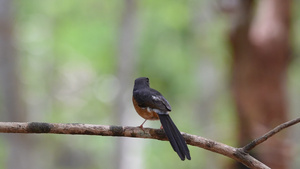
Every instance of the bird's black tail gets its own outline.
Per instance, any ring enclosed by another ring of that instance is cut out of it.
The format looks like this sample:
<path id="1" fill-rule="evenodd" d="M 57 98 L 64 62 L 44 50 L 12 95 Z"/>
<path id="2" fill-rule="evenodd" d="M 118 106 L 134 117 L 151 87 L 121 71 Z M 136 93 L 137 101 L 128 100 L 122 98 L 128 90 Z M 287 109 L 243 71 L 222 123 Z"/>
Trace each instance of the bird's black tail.
<path id="1" fill-rule="evenodd" d="M 177 153 L 181 159 L 181 160 L 185 160 L 186 157 L 189 160 L 191 160 L 190 153 L 186 143 L 185 140 L 168 114 L 159 114 L 159 117 L 164 130 L 174 151 L 177 152 Z"/>

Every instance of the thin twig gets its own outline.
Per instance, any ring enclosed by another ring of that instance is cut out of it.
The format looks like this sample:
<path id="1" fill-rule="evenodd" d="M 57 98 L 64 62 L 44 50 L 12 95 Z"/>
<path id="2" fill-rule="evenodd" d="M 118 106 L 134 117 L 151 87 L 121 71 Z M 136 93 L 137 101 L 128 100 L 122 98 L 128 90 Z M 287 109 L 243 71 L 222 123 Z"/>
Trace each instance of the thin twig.
<path id="1" fill-rule="evenodd" d="M 166 136 L 162 129 L 158 129 L 146 128 L 143 130 L 138 127 L 122 126 L 114 126 L 98 125 L 71 123 L 67 124 L 51 123 L 44 123 L 32 122 L 28 123 L 10 122 L 0 122 L 0 133 L 45 133 L 49 134 L 50 133 L 57 134 L 90 135 L 113 136 L 126 137 L 142 138 L 162 140 L 167 140 Z M 250 168 L 257 169 L 271 169 L 247 153 L 243 152 L 242 148 L 235 148 L 215 141 L 198 136 L 184 133 L 182 133 L 186 140 L 187 144 L 194 146 L 200 147 L 210 151 L 218 153 L 238 161 Z"/>
<path id="2" fill-rule="evenodd" d="M 254 140 L 242 148 L 245 151 L 243 152 L 248 152 L 254 148 L 258 145 L 262 143 L 277 133 L 286 128 L 296 124 L 300 122 L 300 117 L 295 119 L 294 119 L 279 125 L 262 136 Z"/>

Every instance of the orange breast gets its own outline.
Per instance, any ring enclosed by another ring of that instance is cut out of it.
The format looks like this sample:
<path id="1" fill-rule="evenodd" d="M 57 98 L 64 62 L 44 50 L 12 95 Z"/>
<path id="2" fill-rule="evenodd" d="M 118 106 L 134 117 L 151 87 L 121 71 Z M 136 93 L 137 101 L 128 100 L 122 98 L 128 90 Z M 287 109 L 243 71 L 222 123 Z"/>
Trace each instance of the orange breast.
<path id="1" fill-rule="evenodd" d="M 139 115 L 143 118 L 147 120 L 158 120 L 159 118 L 159 116 L 155 112 L 151 110 L 146 108 L 142 108 L 138 106 L 138 104 L 132 96 L 132 98 L 133 104 L 135 109 Z"/>

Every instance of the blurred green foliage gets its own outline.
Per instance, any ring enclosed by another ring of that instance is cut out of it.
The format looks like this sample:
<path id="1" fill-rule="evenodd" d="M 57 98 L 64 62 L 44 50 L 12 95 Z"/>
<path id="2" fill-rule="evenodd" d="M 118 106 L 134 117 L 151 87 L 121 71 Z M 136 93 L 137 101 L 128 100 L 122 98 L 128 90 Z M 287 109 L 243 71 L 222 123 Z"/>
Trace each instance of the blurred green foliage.
<path id="1" fill-rule="evenodd" d="M 28 120 L 60 123 L 89 123 L 113 125 L 113 106 L 116 79 L 118 64 L 117 48 L 124 5 L 124 1 L 112 0 L 108 1 L 98 0 L 63 0 L 26 0 L 28 1 L 14 1 L 17 49 L 20 59 L 21 75 L 25 99 L 28 110 Z M 228 49 L 228 19 L 219 10 L 213 2 L 203 0 L 175 1 L 157 1 L 146 0 L 137 2 L 137 51 L 135 71 L 135 77 L 142 76 L 148 76 L 152 87 L 161 91 L 171 103 L 173 110 L 172 118 L 182 131 L 210 138 L 234 146 L 236 138 L 235 133 L 235 114 L 229 86 L 230 74 L 230 53 Z M 113 152 L 116 138 L 107 137 L 44 135 L 38 137 L 46 146 L 39 145 L 38 151 L 42 152 L 48 158 L 42 159 L 49 168 L 83 168 L 88 169 L 101 168 L 110 169 L 114 161 Z M 201 149 L 190 146 L 192 161 L 182 162 L 172 150 L 168 142 L 140 139 L 145 145 L 143 154 L 145 158 L 143 166 L 148 169 L 153 168 L 219 168 L 225 165 L 228 159 Z M 293 28 L 294 56 L 289 76 L 291 89 L 300 94 L 299 59 L 300 31 L 299 12 L 296 8 L 300 3 L 295 1 L 293 13 Z M 0 168 L 4 168 L 5 155 L 0 153 Z M 63 164 L 66 156 L 76 160 L 69 162 L 75 166 Z M 132 121 L 129 125 L 136 126 L 142 122 L 141 118 L 139 121 Z M 159 127 L 159 123 L 155 122 L 145 123 L 154 127 Z M 292 106 L 293 110 L 300 110 L 299 106 Z M 0 140 L 1 150 L 5 143 Z M 291 96 L 296 99 L 300 99 L 296 94 Z M 129 101 L 132 95 L 128 95 Z"/>

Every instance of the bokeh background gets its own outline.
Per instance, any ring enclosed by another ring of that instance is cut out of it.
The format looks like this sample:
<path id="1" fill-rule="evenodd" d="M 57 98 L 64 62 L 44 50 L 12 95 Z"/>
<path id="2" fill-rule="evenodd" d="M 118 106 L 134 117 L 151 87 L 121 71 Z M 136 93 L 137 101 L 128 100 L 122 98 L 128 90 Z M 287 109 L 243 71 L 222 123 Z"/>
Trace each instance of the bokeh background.
<path id="1" fill-rule="evenodd" d="M 177 1 L 139 0 L 28 0 L 24 1 L 0 0 L 0 113 L 1 121 L 30 121 L 60 123 L 83 123 L 109 125 L 123 125 L 138 126 L 144 121 L 133 109 L 131 98 L 134 79 L 141 76 L 150 77 L 150 86 L 162 92 L 172 106 L 172 118 L 181 131 L 205 137 L 233 146 L 241 146 L 286 120 L 299 117 L 300 105 L 300 49 L 300 1 L 284 0 L 181 0 Z M 182 162 L 173 151 L 168 142 L 141 139 L 89 136 L 0 134 L 0 168 L 7 169 L 25 168 L 66 169 L 99 169 L 202 168 L 208 169 L 231 168 L 242 168 L 231 159 L 205 150 L 190 146 L 192 160 Z M 296 169 L 300 164 L 300 127 L 296 125 L 269 140 L 252 151 L 254 155 L 273 168 L 287 168 Z M 144 126 L 160 128 L 160 122 L 147 122 Z"/>

